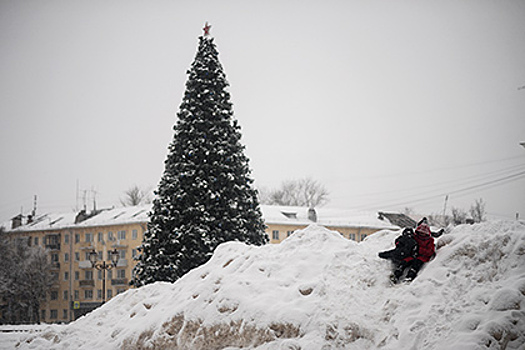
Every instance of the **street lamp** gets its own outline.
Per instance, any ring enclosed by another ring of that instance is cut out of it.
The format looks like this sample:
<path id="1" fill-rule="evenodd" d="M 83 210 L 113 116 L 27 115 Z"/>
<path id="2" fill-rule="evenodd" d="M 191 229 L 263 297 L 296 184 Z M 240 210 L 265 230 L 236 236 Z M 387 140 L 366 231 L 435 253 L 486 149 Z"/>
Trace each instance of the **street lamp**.
<path id="1" fill-rule="evenodd" d="M 105 263 L 107 261 L 97 262 L 98 258 L 98 253 L 93 249 L 89 255 L 89 259 L 92 265 L 92 267 L 103 272 L 103 276 L 102 299 L 102 303 L 105 303 L 105 297 L 106 291 L 105 293 L 106 286 L 105 288 L 106 276 L 105 271 L 110 270 L 117 267 L 117 265 L 119 258 L 119 254 L 117 249 L 108 252 L 109 254 L 110 263 Z"/>

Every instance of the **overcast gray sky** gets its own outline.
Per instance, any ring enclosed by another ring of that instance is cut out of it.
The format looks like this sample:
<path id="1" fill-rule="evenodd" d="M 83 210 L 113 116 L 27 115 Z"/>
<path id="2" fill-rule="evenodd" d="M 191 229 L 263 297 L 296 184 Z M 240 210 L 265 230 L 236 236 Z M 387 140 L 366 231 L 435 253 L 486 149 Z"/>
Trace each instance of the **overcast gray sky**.
<path id="1" fill-rule="evenodd" d="M 475 200 L 483 197 L 490 215 L 501 218 L 525 217 L 525 148 L 518 146 L 525 138 L 525 1 L 131 1 L 1 1 L 0 6 L 0 220 L 5 220 L 32 207 L 33 195 L 38 195 L 38 212 L 67 211 L 77 207 L 77 182 L 81 191 L 95 189 L 98 207 L 118 205 L 123 192 L 132 185 L 157 187 L 186 80 L 186 72 L 193 60 L 204 23 L 209 21 L 231 89 L 232 100 L 257 186 L 271 188 L 288 179 L 311 177 L 323 183 L 331 193 L 330 207 L 372 210 L 401 210 L 408 206 L 423 214 L 443 212 L 446 193 L 450 195 L 447 206 L 468 209 Z"/>

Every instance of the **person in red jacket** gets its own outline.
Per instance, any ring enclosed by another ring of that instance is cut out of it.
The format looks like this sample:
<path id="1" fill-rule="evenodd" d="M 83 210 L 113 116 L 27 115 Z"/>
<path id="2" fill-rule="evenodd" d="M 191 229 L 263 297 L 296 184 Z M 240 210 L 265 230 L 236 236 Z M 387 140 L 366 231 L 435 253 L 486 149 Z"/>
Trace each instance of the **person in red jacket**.
<path id="1" fill-rule="evenodd" d="M 407 269 L 405 281 L 412 281 L 417 275 L 422 266 L 433 258 L 435 254 L 435 245 L 430 228 L 426 222 L 421 222 L 415 230 L 414 238 L 417 243 L 417 250 L 414 255 L 405 258 L 397 264 L 393 274 L 395 278 L 394 282 L 397 283 Z"/>

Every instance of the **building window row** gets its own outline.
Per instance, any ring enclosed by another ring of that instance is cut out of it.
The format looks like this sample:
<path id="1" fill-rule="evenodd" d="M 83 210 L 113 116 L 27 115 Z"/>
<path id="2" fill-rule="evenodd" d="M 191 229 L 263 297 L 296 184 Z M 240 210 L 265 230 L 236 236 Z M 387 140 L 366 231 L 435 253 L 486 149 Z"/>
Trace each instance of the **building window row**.
<path id="1" fill-rule="evenodd" d="M 53 234 L 42 238 L 42 244 L 47 245 L 59 246 L 60 234 Z M 125 240 L 127 236 L 127 230 L 121 230 L 117 232 L 116 237 L 112 231 L 107 231 L 107 239 L 110 241 L 121 240 Z M 84 243 L 91 243 L 95 241 L 95 233 L 88 232 L 84 234 Z M 38 246 L 40 242 L 39 237 L 28 237 L 30 247 L 33 243 L 34 246 Z M 79 233 L 74 233 L 74 243 L 77 244 L 81 243 L 82 239 L 82 235 Z M 138 230 L 134 228 L 131 232 L 131 239 L 135 240 L 138 239 Z M 98 242 L 104 242 L 104 232 L 98 232 L 96 237 Z M 70 234 L 64 234 L 64 243 L 69 245 L 70 241 Z"/>

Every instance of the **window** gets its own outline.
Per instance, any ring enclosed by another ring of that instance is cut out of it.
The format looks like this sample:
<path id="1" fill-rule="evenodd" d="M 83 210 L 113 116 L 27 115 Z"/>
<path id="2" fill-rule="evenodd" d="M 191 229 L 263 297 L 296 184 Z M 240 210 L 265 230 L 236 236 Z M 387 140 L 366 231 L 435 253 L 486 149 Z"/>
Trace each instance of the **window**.
<path id="1" fill-rule="evenodd" d="M 91 233 L 86 233 L 85 236 L 85 241 L 86 243 L 90 243 L 93 242 L 93 234 Z"/>
<path id="2" fill-rule="evenodd" d="M 117 288 L 116 293 L 117 295 L 126 291 L 126 289 L 121 288 Z"/>
<path id="3" fill-rule="evenodd" d="M 79 271 L 75 271 L 75 280 L 79 280 Z"/>
<path id="4" fill-rule="evenodd" d="M 75 243 L 79 243 L 80 241 L 80 234 L 75 234 Z"/>
<path id="5" fill-rule="evenodd" d="M 41 310 L 41 319 L 44 320 L 45 320 L 46 316 L 46 310 Z"/>
<path id="6" fill-rule="evenodd" d="M 63 309 L 63 314 L 62 318 L 65 319 L 69 318 L 68 317 L 68 311 L 67 309 Z"/>
<path id="7" fill-rule="evenodd" d="M 74 290 L 74 300 L 79 300 L 79 292 L 78 290 Z"/>
<path id="8" fill-rule="evenodd" d="M 65 244 L 69 244 L 69 234 L 65 234 L 64 238 L 64 242 Z"/>
<path id="9" fill-rule="evenodd" d="M 132 231 L 132 239 L 135 239 L 133 240 L 137 239 L 138 235 L 138 233 L 136 229 L 135 229 L 133 230 Z"/>
<path id="10" fill-rule="evenodd" d="M 349 239 L 356 241 L 354 240 L 356 240 L 356 236 L 355 233 L 350 233 L 349 235 Z"/>
<path id="11" fill-rule="evenodd" d="M 63 298 L 64 300 L 68 300 L 68 291 L 63 291 Z"/>
<path id="12" fill-rule="evenodd" d="M 80 261 L 80 253 L 79 252 L 75 252 L 75 261 Z"/>
<path id="13" fill-rule="evenodd" d="M 120 250 L 118 251 L 119 253 L 119 259 L 126 259 L 126 250 Z"/>
<path id="14" fill-rule="evenodd" d="M 132 249 L 132 258 L 136 258 L 137 256 L 137 249 Z"/>
<path id="15" fill-rule="evenodd" d="M 58 291 L 51 291 L 50 294 L 50 300 L 58 300 Z"/>
<path id="16" fill-rule="evenodd" d="M 58 317 L 58 310 L 54 309 L 52 310 L 50 310 L 50 319 L 57 319 Z"/>
<path id="17" fill-rule="evenodd" d="M 83 271 L 85 272 L 85 280 L 93 280 L 93 271 L 91 270 L 87 270 Z"/>
<path id="18" fill-rule="evenodd" d="M 64 272 L 64 280 L 67 281 L 69 280 L 69 272 L 65 271 L 67 272 Z"/>
<path id="19" fill-rule="evenodd" d="M 108 279 L 112 279 L 113 277 L 112 278 L 113 272 L 112 270 L 108 270 L 107 277 L 108 275 Z"/>
<path id="20" fill-rule="evenodd" d="M 103 232 L 98 232 L 98 236 L 97 238 L 98 242 L 103 242 Z"/>
<path id="21" fill-rule="evenodd" d="M 34 240 L 34 244 L 36 247 L 37 245 L 38 247 L 39 241 L 38 237 L 35 237 Z"/>
<path id="22" fill-rule="evenodd" d="M 93 290 L 85 290 L 84 293 L 84 298 L 87 299 L 93 299 Z"/>
<path id="23" fill-rule="evenodd" d="M 279 231 L 277 230 L 273 230 L 272 233 L 272 239 L 277 240 L 279 240 Z"/>
<path id="24" fill-rule="evenodd" d="M 65 253 L 64 256 L 64 260 L 65 262 L 69 262 L 69 253 Z"/>
<path id="25" fill-rule="evenodd" d="M 99 289 L 97 291 L 97 299 L 102 299 L 102 291 L 103 290 Z"/>
<path id="26" fill-rule="evenodd" d="M 368 236 L 366 234 L 361 234 L 361 241 L 362 241 Z"/>
<path id="27" fill-rule="evenodd" d="M 109 241 L 113 241 L 115 240 L 113 234 L 113 232 L 109 231 L 108 234 L 108 239 Z"/>
<path id="28" fill-rule="evenodd" d="M 55 263 L 59 262 L 59 257 L 58 253 L 52 253 L 51 256 L 51 263 Z"/>
<path id="29" fill-rule="evenodd" d="M 292 235 L 294 231 L 287 231 L 287 237 L 291 236 Z"/>
<path id="30" fill-rule="evenodd" d="M 126 278 L 126 273 L 125 269 L 120 269 L 118 270 L 117 271 L 117 278 L 122 279 Z"/>
<path id="31" fill-rule="evenodd" d="M 101 261 L 102 259 L 103 261 L 103 251 L 98 251 L 98 253 L 97 251 L 98 255 L 97 259 Z"/>
<path id="32" fill-rule="evenodd" d="M 113 294 L 111 289 L 107 289 L 107 294 L 106 292 L 107 299 L 108 299 L 112 298 Z"/>
<path id="33" fill-rule="evenodd" d="M 98 276 L 98 280 L 102 280 L 103 278 L 102 274 L 104 273 L 100 270 L 99 269 L 97 274 Z"/>
<path id="34" fill-rule="evenodd" d="M 91 253 L 90 251 L 86 251 L 85 254 L 85 260 L 89 261 L 90 259 L 90 253 Z"/>
<path id="35" fill-rule="evenodd" d="M 120 231 L 118 231 L 117 236 L 118 240 L 125 240 L 126 238 L 126 231 L 124 230 Z"/>

